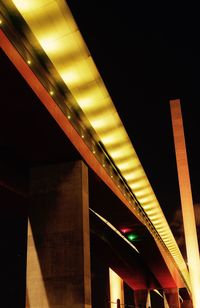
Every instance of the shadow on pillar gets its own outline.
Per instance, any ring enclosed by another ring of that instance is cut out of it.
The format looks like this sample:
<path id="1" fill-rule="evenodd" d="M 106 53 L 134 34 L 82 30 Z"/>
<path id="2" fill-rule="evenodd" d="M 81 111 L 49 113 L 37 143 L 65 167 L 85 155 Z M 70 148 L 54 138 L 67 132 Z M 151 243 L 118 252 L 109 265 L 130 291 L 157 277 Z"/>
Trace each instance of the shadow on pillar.
<path id="1" fill-rule="evenodd" d="M 91 269 L 92 289 L 92 307 L 97 308 L 110 308 L 109 299 L 109 267 L 107 263 L 104 260 L 100 259 L 96 252 L 92 246 L 91 253 Z"/>
<path id="2" fill-rule="evenodd" d="M 181 288 L 179 289 L 179 293 L 180 295 L 182 300 L 181 301 L 181 308 L 193 308 L 192 300 L 191 299 L 186 288 Z"/>
<path id="3" fill-rule="evenodd" d="M 129 286 L 129 285 L 124 282 L 124 301 L 126 306 L 124 307 L 127 308 L 125 307 L 129 308 L 134 307 L 134 292 L 132 288 L 130 287 Z"/>
<path id="4" fill-rule="evenodd" d="M 136 290 L 134 291 L 134 295 L 135 307 L 138 308 L 146 308 L 147 298 L 148 294 L 148 290 Z"/>
<path id="5" fill-rule="evenodd" d="M 0 291 L 1 297 L 1 307 L 17 307 L 23 308 L 25 307 L 26 269 L 26 256 L 27 222 L 27 199 L 21 195 L 0 186 L 0 196 L 1 210 L 0 214 L 1 220 L 0 224 L 1 250 L 0 256 L 1 268 L 1 287 Z"/>
<path id="6" fill-rule="evenodd" d="M 159 307 L 160 308 L 164 308 L 164 301 L 163 297 L 162 297 L 158 294 L 152 290 L 150 292 L 151 303 L 151 307 L 155 308 Z M 162 290 L 159 290 L 159 291 L 162 296 Z"/>

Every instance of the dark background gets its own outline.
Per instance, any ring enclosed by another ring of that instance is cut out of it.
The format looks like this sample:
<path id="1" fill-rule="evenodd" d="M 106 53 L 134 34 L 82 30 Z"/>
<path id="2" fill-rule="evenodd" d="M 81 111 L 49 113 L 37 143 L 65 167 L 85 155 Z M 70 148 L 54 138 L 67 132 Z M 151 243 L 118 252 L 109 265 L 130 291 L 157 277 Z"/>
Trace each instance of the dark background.
<path id="1" fill-rule="evenodd" d="M 136 151 L 159 202 L 172 229 L 176 225 L 175 219 L 182 225 L 180 198 L 170 112 L 169 100 L 179 98 L 181 102 L 190 173 L 192 191 L 194 204 L 198 204 L 200 197 L 199 184 L 200 158 L 199 139 L 199 103 L 200 99 L 199 86 L 200 56 L 199 48 L 200 20 L 197 15 L 198 10 L 192 2 L 184 4 L 176 2 L 163 1 L 159 4 L 154 2 L 101 0 L 95 1 L 83 1 L 69 0 L 68 4 L 97 67 Z"/>

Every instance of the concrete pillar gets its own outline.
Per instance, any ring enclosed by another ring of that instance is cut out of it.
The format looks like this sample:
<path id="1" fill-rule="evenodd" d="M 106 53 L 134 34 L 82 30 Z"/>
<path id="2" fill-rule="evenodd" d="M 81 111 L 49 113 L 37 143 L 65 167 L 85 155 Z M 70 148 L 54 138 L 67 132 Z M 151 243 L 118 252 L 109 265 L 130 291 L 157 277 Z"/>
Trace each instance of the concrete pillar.
<path id="1" fill-rule="evenodd" d="M 83 162 L 79 161 L 70 163 L 57 165 L 52 165 L 39 168 L 37 167 L 32 170 L 31 177 L 29 219 L 27 260 L 27 307 L 36 308 L 87 308 L 91 307 L 91 290 L 90 267 L 89 217 L 88 194 L 88 171 Z"/>
<path id="2" fill-rule="evenodd" d="M 190 178 L 185 139 L 183 122 L 181 109 L 180 100 L 171 100 L 170 103 L 172 122 L 175 150 L 178 176 L 180 192 L 183 221 L 184 230 L 186 246 L 187 258 L 191 284 L 191 288 L 193 304 L 194 308 L 200 308 L 200 258 L 196 224 L 195 219 L 195 215 L 194 211 Z"/>
<path id="3" fill-rule="evenodd" d="M 124 306 L 124 290 L 123 281 L 121 277 L 114 271 L 110 268 L 109 269 L 109 274 L 110 292 L 110 303 L 111 303 L 110 307 L 113 308 Z"/>
<path id="4" fill-rule="evenodd" d="M 179 294 L 181 299 L 180 304 L 181 302 L 181 308 L 193 308 L 193 302 L 192 304 L 191 294 L 189 294 L 187 289 L 185 288 L 180 288 L 179 290 Z"/>
<path id="5" fill-rule="evenodd" d="M 174 288 L 170 289 L 165 289 L 164 291 L 164 295 L 168 305 L 169 306 L 165 305 L 165 307 L 175 308 L 179 308 L 181 307 L 180 304 L 179 294 L 178 289 Z"/>
<path id="6" fill-rule="evenodd" d="M 138 308 L 146 308 L 147 301 L 148 291 L 149 290 L 136 290 L 134 291 L 134 295 L 135 307 Z"/>
<path id="7" fill-rule="evenodd" d="M 193 308 L 193 305 L 191 300 L 189 299 L 185 300 L 184 299 L 182 303 L 181 304 L 181 308 Z"/>
<path id="8" fill-rule="evenodd" d="M 109 268 L 107 264 L 101 260 L 100 260 L 96 254 L 94 254 L 94 249 L 91 249 L 92 256 L 91 261 L 91 267 L 92 271 L 91 275 L 92 279 L 92 306 L 96 308 L 110 308 L 109 293 Z"/>
<path id="9" fill-rule="evenodd" d="M 124 283 L 124 298 L 125 308 L 128 307 L 133 307 L 134 305 L 134 292 L 132 288 L 125 282 Z"/>
<path id="10" fill-rule="evenodd" d="M 170 308 L 167 300 L 165 294 L 163 295 L 164 303 L 164 308 Z"/>
<path id="11" fill-rule="evenodd" d="M 165 307 L 165 297 L 163 295 L 163 291 L 160 289 L 152 289 L 151 291 L 150 289 L 151 302 L 151 306 L 149 306 L 154 308 L 155 307 L 164 308 L 168 308 L 170 307 Z"/>
<path id="12" fill-rule="evenodd" d="M 148 291 L 147 296 L 146 308 L 151 308 L 151 300 L 150 291 Z"/>

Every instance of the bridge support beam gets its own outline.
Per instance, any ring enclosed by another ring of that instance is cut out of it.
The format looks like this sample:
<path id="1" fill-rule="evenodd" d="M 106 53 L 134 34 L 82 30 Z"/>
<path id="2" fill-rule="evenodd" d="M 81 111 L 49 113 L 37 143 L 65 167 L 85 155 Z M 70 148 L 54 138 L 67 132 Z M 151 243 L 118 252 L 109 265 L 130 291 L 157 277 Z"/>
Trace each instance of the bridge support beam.
<path id="1" fill-rule="evenodd" d="M 179 308 L 181 307 L 180 304 L 179 294 L 178 289 L 174 288 L 170 289 L 164 289 L 164 295 L 168 305 L 165 305 L 165 307 L 175 308 Z"/>
<path id="2" fill-rule="evenodd" d="M 31 175 L 31 191 L 29 215 L 28 245 L 27 260 L 27 307 L 36 308 L 62 308 L 66 307 L 77 308 L 91 308 L 90 250 L 89 235 L 89 217 L 88 194 L 88 171 L 86 166 L 80 161 L 73 163 L 47 166 L 33 169 Z"/>
<path id="3" fill-rule="evenodd" d="M 148 291 L 149 290 L 134 290 L 134 295 L 135 307 L 145 308 L 147 307 Z"/>

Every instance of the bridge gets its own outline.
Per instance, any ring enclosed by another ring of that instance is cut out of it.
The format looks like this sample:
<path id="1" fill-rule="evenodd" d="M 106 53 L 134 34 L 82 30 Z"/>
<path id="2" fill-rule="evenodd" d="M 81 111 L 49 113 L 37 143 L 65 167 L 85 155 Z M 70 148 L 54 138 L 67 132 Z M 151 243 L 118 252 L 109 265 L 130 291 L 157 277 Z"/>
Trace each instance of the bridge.
<path id="1" fill-rule="evenodd" d="M 17 0 L 1 2 L 0 32 L 2 80 L 0 124 L 1 132 L 1 165 L 0 194 L 2 202 L 2 230 L 3 297 L 10 307 L 102 307 L 192 307 L 190 279 L 187 267 L 156 197 L 106 88 L 78 28 L 71 12 L 65 1 L 31 1 L 25 2 Z"/>

